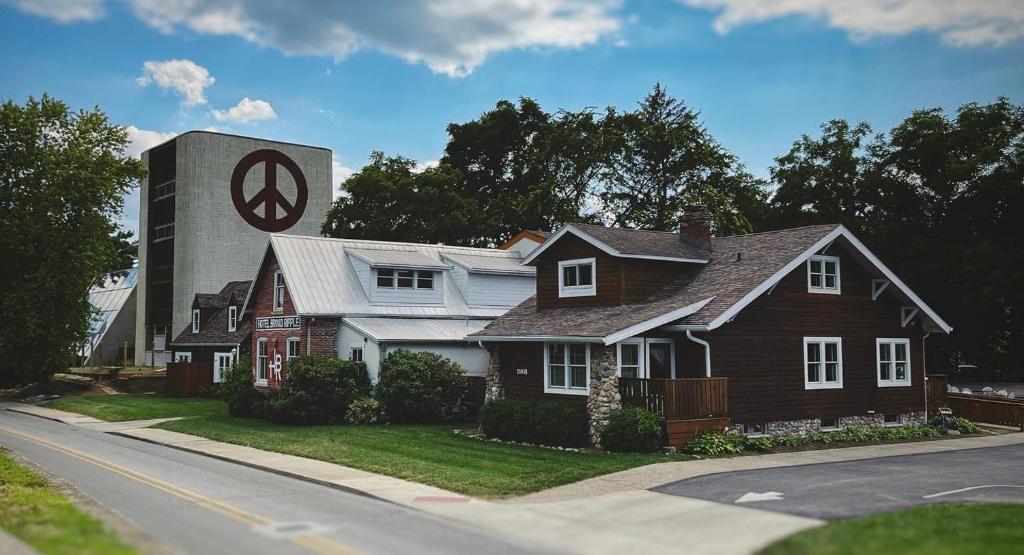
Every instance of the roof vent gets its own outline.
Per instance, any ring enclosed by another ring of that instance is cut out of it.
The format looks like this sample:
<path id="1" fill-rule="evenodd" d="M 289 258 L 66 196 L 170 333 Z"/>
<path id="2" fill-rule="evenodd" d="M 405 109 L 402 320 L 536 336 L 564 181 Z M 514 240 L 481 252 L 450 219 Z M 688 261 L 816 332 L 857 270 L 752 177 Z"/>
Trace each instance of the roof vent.
<path id="1" fill-rule="evenodd" d="M 710 213 L 705 206 L 699 205 L 685 206 L 679 221 L 679 232 L 680 240 L 695 247 L 710 251 L 711 249 L 711 217 Z"/>

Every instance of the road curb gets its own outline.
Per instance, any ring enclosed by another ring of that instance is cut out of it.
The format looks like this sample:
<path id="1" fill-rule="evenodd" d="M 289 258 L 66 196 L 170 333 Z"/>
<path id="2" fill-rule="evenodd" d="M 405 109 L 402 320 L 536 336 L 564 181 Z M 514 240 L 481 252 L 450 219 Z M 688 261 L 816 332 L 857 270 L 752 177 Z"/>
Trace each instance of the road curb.
<path id="1" fill-rule="evenodd" d="M 400 503 L 359 489 L 299 473 L 215 454 L 175 444 L 137 436 L 119 431 L 111 431 L 103 433 L 170 448 L 254 469 L 264 471 L 318 485 L 377 500 L 431 514 L 416 506 Z M 207 439 L 197 436 L 190 436 L 199 439 Z"/>
<path id="2" fill-rule="evenodd" d="M 67 425 L 73 425 L 57 417 L 48 416 L 30 411 L 24 410 L 17 406 L 11 406 L 4 409 L 6 411 L 35 417 Z M 37 405 L 29 405 L 33 407 Z"/>

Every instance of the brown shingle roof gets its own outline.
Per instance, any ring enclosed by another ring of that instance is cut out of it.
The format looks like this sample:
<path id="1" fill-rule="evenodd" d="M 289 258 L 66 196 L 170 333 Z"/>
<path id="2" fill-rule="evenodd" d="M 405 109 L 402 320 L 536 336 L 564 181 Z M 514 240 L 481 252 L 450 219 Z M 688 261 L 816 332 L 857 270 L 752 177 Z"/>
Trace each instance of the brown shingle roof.
<path id="1" fill-rule="evenodd" d="M 633 230 L 607 227 L 595 225 L 574 223 L 570 225 L 611 247 L 623 255 L 640 256 L 651 256 L 705 260 L 709 258 L 709 252 L 680 240 L 678 233 L 661 231 Z"/>
<path id="2" fill-rule="evenodd" d="M 708 264 L 681 264 L 682 274 L 641 303 L 602 307 L 556 308 L 538 311 L 533 296 L 471 337 L 545 336 L 603 337 L 711 297 L 711 301 L 694 314 L 682 319 L 679 323 L 702 325 L 709 323 L 798 256 L 839 226 L 832 224 L 712 239 L 712 250 Z M 650 241 L 652 232 L 617 230 L 615 236 L 625 241 L 631 233 Z M 664 233 L 660 241 L 680 243 L 677 235 Z"/>
<path id="3" fill-rule="evenodd" d="M 251 283 L 250 281 L 234 281 L 225 285 L 218 294 L 196 294 L 195 304 L 199 304 L 201 308 L 217 309 L 211 316 L 200 324 L 200 332 L 193 334 L 191 330 L 191 323 L 186 326 L 171 343 L 172 346 L 196 345 L 200 344 L 219 345 L 234 345 L 245 341 L 251 333 L 251 322 L 239 311 L 236 331 L 232 332 L 227 331 L 228 313 L 228 306 L 232 304 L 240 308 Z M 200 302 L 205 303 L 204 307 Z"/>

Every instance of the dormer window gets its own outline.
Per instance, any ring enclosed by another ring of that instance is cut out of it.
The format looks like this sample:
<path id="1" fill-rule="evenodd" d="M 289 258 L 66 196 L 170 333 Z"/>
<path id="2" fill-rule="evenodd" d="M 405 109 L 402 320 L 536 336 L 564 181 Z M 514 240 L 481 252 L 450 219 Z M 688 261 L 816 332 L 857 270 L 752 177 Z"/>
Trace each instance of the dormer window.
<path id="1" fill-rule="evenodd" d="M 193 334 L 198 333 L 200 328 L 200 309 L 192 309 L 192 319 L 191 330 Z"/>
<path id="2" fill-rule="evenodd" d="M 279 270 L 274 275 L 273 311 L 278 312 L 284 310 L 285 287 L 285 283 L 283 275 Z"/>
<path id="3" fill-rule="evenodd" d="M 808 292 L 813 293 L 840 294 L 840 259 L 834 256 L 816 255 L 810 258 L 807 263 L 808 281 Z"/>
<path id="4" fill-rule="evenodd" d="M 568 297 L 591 296 L 596 295 L 596 260 L 592 258 L 582 259 L 559 261 L 559 297 Z"/>
<path id="5" fill-rule="evenodd" d="M 237 329 L 237 306 L 228 306 L 228 319 L 227 326 L 229 332 L 235 332 Z"/>
<path id="6" fill-rule="evenodd" d="M 434 272 L 426 270 L 379 269 L 377 271 L 376 284 L 379 289 L 403 289 L 432 290 L 434 287 Z"/>

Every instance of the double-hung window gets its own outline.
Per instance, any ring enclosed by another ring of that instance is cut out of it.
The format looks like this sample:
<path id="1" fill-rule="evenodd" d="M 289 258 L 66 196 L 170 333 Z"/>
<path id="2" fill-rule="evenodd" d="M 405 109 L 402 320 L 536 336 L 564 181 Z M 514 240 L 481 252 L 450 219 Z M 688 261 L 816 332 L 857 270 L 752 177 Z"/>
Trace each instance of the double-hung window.
<path id="1" fill-rule="evenodd" d="M 266 385 L 268 378 L 268 368 L 267 339 L 259 339 L 257 343 L 256 383 Z"/>
<path id="2" fill-rule="evenodd" d="M 200 329 L 200 314 L 201 314 L 199 309 L 193 309 L 192 311 L 191 332 L 194 334 L 198 333 Z"/>
<path id="3" fill-rule="evenodd" d="M 237 306 L 228 306 L 228 317 L 227 330 L 230 332 L 235 332 L 237 329 Z"/>
<path id="4" fill-rule="evenodd" d="M 817 293 L 840 294 L 841 289 L 840 284 L 840 258 L 833 256 L 816 255 L 809 258 L 807 265 L 808 277 L 808 292 Z"/>
<path id="5" fill-rule="evenodd" d="M 359 346 L 352 346 L 350 353 L 350 360 L 358 362 L 364 362 L 363 353 L 363 347 Z"/>
<path id="6" fill-rule="evenodd" d="M 274 273 L 274 286 L 273 305 L 273 309 L 275 312 L 284 310 L 285 290 L 285 281 L 282 273 L 279 271 Z"/>
<path id="7" fill-rule="evenodd" d="M 643 343 L 640 341 L 622 341 L 618 343 L 618 368 L 620 377 L 627 378 L 639 378 L 643 377 L 641 364 Z"/>
<path id="8" fill-rule="evenodd" d="M 300 348 L 301 342 L 300 338 L 296 337 L 292 337 L 287 340 L 286 362 L 291 360 L 300 356 Z"/>
<path id="9" fill-rule="evenodd" d="M 909 338 L 877 338 L 876 342 L 878 387 L 887 387 L 910 386 L 911 382 L 910 371 Z"/>
<path id="10" fill-rule="evenodd" d="M 843 388 L 842 353 L 842 339 L 837 337 L 804 337 L 804 367 L 805 389 L 826 389 Z"/>
<path id="11" fill-rule="evenodd" d="M 545 393 L 588 395 L 589 391 L 590 355 L 590 348 L 588 344 L 578 343 L 547 343 L 545 347 Z"/>
<path id="12" fill-rule="evenodd" d="M 596 260 L 592 258 L 561 261 L 557 264 L 559 268 L 559 297 L 568 297 L 591 296 L 596 295 Z"/>

